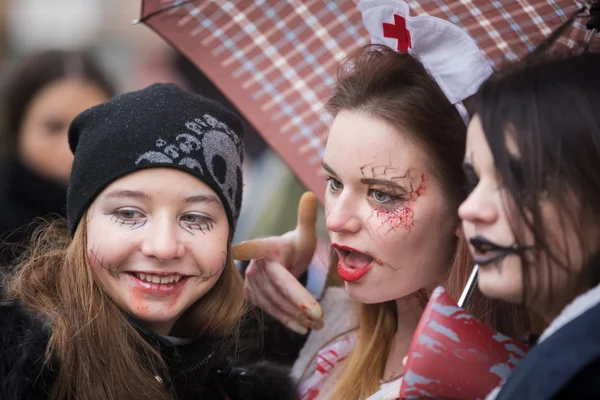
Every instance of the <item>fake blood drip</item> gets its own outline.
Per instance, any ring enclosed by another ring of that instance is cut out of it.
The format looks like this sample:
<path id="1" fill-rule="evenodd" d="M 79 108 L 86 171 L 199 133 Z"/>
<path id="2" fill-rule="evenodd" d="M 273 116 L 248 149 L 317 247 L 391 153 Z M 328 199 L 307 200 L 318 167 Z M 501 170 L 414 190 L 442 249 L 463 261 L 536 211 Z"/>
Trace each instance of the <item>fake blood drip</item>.
<path id="1" fill-rule="evenodd" d="M 139 290 L 135 289 L 131 291 L 131 298 L 132 304 L 137 312 L 142 315 L 147 315 L 149 312 L 149 308 L 147 303 L 145 300 L 144 294 Z"/>
<path id="2" fill-rule="evenodd" d="M 426 181 L 428 180 L 424 172 L 421 176 L 421 180 L 419 186 L 411 193 L 408 201 L 402 206 L 396 210 L 376 209 L 377 216 L 383 223 L 391 225 L 393 229 L 402 228 L 409 231 L 415 226 L 414 213 L 414 202 L 420 197 L 426 193 Z"/>

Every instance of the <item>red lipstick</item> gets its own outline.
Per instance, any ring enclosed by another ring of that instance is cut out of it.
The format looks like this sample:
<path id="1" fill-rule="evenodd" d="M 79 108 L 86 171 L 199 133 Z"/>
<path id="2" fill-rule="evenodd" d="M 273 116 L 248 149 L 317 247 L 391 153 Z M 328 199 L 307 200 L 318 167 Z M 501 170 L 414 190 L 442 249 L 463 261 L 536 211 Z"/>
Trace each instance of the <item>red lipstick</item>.
<path id="1" fill-rule="evenodd" d="M 344 281 L 351 282 L 357 281 L 366 275 L 372 267 L 374 261 L 380 262 L 369 254 L 357 250 L 350 247 L 336 244 L 332 245 L 336 249 L 339 256 L 338 269 L 338 274 Z"/>

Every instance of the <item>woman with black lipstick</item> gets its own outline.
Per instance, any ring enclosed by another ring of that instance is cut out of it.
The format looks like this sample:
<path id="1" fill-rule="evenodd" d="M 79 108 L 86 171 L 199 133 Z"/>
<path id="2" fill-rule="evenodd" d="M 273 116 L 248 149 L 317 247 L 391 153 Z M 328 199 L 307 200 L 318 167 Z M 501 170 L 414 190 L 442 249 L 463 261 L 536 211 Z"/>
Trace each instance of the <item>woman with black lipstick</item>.
<path id="1" fill-rule="evenodd" d="M 480 290 L 487 296 L 525 305 L 543 315 L 550 324 L 540 337 L 537 344 L 518 365 L 504 385 L 490 394 L 489 399 L 503 400 L 538 399 L 600 399 L 600 248 L 600 77 L 600 55 L 587 53 L 579 56 L 523 62 L 496 75 L 483 84 L 475 100 L 476 115 L 468 127 L 465 168 L 471 189 L 469 197 L 458 209 L 475 260 L 480 265 L 478 282 Z"/>
<path id="2" fill-rule="evenodd" d="M 218 103 L 184 91 L 172 84 L 157 84 L 139 91 L 123 94 L 78 115 L 69 127 L 69 144 L 74 156 L 67 199 L 67 223 L 42 228 L 27 256 L 7 282 L 4 300 L 0 304 L 0 399 L 155 400 L 293 400 L 295 391 L 286 371 L 279 371 L 265 365 L 249 365 L 237 351 L 241 323 L 246 312 L 242 279 L 231 259 L 231 242 L 241 206 L 242 188 L 243 129 L 238 118 Z"/>

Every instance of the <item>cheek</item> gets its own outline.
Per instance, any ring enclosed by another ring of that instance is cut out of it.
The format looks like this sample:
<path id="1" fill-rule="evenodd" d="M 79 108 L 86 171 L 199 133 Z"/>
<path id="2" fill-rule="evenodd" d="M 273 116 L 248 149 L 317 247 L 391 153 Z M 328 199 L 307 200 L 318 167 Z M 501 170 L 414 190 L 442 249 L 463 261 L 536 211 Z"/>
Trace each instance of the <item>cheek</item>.
<path id="1" fill-rule="evenodd" d="M 427 193 L 429 184 L 429 178 L 424 172 L 420 178 L 418 186 L 410 195 L 409 199 L 398 208 L 393 210 L 380 208 L 375 210 L 378 219 L 385 228 L 386 226 L 390 230 L 402 229 L 409 232 L 414 228 L 417 221 L 415 217 L 415 206 L 417 201 Z"/>
<path id="2" fill-rule="evenodd" d="M 90 266 L 96 275 L 118 270 L 122 263 L 139 248 L 138 242 L 135 236 L 122 233 L 123 227 L 118 227 L 113 224 L 95 223 L 91 221 L 88 225 L 88 240 L 87 258 Z"/>
<path id="3" fill-rule="evenodd" d="M 227 259 L 227 234 L 226 234 L 219 237 L 207 238 L 207 240 L 189 243 L 186 246 L 189 253 L 193 258 L 205 277 L 211 277 L 222 272 L 222 271 Z"/>
<path id="4" fill-rule="evenodd" d="M 334 205 L 334 199 L 330 192 L 329 193 L 329 189 L 326 189 L 326 191 L 324 201 L 324 211 L 325 217 L 326 219 L 329 215 Z"/>
<path id="5" fill-rule="evenodd" d="M 414 209 L 414 205 L 412 202 L 408 202 L 395 210 L 379 209 L 375 210 L 377 218 L 384 229 L 388 228 L 386 234 L 393 230 L 400 229 L 410 232 L 415 226 Z"/>

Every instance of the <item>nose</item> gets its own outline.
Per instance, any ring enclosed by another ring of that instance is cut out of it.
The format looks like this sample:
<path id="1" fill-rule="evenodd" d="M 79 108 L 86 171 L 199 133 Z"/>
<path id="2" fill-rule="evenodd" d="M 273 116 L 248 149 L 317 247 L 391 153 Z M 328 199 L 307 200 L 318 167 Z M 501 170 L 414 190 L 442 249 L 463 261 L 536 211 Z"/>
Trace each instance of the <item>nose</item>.
<path id="1" fill-rule="evenodd" d="M 151 226 L 146 230 L 147 234 L 142 245 L 142 254 L 148 257 L 153 257 L 162 261 L 166 261 L 183 257 L 185 249 L 180 239 L 180 231 L 176 222 L 173 222 L 169 216 L 159 216 L 149 222 Z"/>
<path id="2" fill-rule="evenodd" d="M 498 216 L 498 207 L 495 203 L 494 199 L 489 190 L 487 190 L 479 184 L 469 195 L 458 208 L 458 215 L 463 222 L 480 223 L 488 224 L 494 222 Z"/>
<path id="3" fill-rule="evenodd" d="M 361 227 L 361 221 L 359 215 L 359 205 L 357 200 L 352 198 L 351 194 L 342 192 L 338 197 L 332 199 L 328 199 L 327 204 L 326 223 L 327 231 L 339 233 L 355 233 L 359 231 Z"/>

